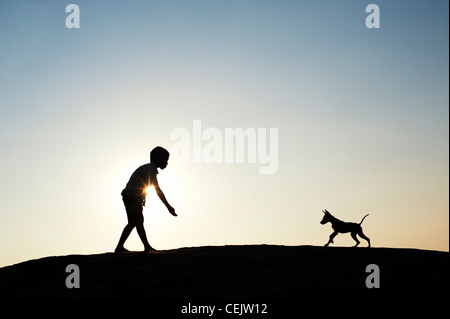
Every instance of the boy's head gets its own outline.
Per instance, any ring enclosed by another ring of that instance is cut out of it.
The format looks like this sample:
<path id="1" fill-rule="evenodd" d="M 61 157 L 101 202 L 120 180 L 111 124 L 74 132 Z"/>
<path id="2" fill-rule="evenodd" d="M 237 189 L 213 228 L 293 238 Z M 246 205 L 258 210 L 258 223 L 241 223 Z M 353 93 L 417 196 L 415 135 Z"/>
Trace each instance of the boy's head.
<path id="1" fill-rule="evenodd" d="M 150 153 L 150 162 L 154 163 L 158 169 L 159 168 L 164 169 L 167 165 L 170 153 L 164 148 L 159 146 L 156 146 Z"/>

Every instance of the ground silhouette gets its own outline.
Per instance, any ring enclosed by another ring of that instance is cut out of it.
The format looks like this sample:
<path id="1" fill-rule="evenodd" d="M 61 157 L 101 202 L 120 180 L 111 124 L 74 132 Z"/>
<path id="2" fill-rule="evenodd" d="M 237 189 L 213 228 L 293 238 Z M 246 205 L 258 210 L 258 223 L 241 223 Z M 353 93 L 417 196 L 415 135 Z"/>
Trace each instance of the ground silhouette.
<path id="1" fill-rule="evenodd" d="M 0 268 L 1 298 L 63 299 L 82 298 L 147 298 L 151 300 L 179 300 L 180 304 L 195 300 L 211 300 L 227 302 L 234 300 L 251 300 L 255 302 L 275 300 L 303 300 L 307 297 L 328 298 L 346 298 L 350 300 L 355 297 L 371 298 L 380 297 L 394 298 L 412 296 L 429 298 L 447 291 L 449 286 L 448 268 L 449 264 L 449 253 L 414 249 L 293 246 L 255 245 L 219 246 L 197 247 L 143 253 L 135 252 L 119 254 L 109 253 L 90 255 L 75 255 L 48 257 Z M 76 264 L 80 270 L 80 288 L 67 289 L 65 282 L 68 275 L 65 271 L 68 264 Z M 368 274 L 365 267 L 370 264 L 377 264 L 380 270 L 380 288 L 368 289 L 365 284 Z"/>

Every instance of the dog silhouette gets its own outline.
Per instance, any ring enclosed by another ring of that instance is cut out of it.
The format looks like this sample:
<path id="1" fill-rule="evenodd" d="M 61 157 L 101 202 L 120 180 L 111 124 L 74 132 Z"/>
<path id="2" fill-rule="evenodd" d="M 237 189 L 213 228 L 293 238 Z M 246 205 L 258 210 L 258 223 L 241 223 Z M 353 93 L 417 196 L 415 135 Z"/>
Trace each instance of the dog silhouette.
<path id="1" fill-rule="evenodd" d="M 330 243 L 334 243 L 333 240 L 339 233 L 346 233 L 350 232 L 352 238 L 356 241 L 356 245 L 353 247 L 357 247 L 360 243 L 360 242 L 356 236 L 357 235 L 364 239 L 368 242 L 368 247 L 371 247 L 370 240 L 367 236 L 364 235 L 361 225 L 363 221 L 369 214 L 364 216 L 359 224 L 353 223 L 344 222 L 338 219 L 333 216 L 325 209 L 323 212 L 325 215 L 320 223 L 323 225 L 330 222 L 334 231 L 329 237 L 329 241 L 323 246 L 327 247 Z"/>

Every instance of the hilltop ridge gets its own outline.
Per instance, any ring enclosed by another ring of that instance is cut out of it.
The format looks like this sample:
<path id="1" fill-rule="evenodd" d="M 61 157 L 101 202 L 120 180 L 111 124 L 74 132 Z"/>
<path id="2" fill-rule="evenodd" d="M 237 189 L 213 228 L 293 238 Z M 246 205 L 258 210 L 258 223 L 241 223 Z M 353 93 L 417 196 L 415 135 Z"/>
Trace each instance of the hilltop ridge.
<path id="1" fill-rule="evenodd" d="M 74 255 L 47 257 L 0 268 L 1 298 L 40 298 L 44 299 L 99 298 L 141 298 L 191 300 L 198 299 L 232 300 L 239 299 L 268 300 L 275 299 L 293 299 L 326 295 L 341 296 L 429 296 L 447 290 L 449 286 L 448 268 L 449 264 L 449 253 L 414 249 L 325 247 L 307 246 L 243 245 L 239 246 L 214 246 L 183 248 L 146 253 L 134 252 L 121 254 L 107 253 L 88 255 Z M 378 266 L 380 288 L 367 289 L 366 280 L 371 273 L 365 270 L 370 263 Z M 71 274 L 65 268 L 71 264 L 78 265 L 80 288 L 67 288 L 66 281 Z"/>

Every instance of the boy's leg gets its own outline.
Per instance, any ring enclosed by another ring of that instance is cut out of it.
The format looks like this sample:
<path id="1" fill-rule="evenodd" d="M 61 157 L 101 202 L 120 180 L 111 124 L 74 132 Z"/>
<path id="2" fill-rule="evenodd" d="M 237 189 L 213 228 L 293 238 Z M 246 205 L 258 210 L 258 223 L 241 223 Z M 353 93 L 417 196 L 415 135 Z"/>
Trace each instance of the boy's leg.
<path id="1" fill-rule="evenodd" d="M 148 242 L 146 234 L 144 227 L 144 219 L 142 211 L 142 200 L 131 199 L 125 196 L 123 198 L 127 214 L 128 219 L 128 223 L 125 227 L 123 231 L 115 252 L 126 251 L 126 250 L 123 246 L 126 240 L 129 236 L 134 227 L 136 227 L 139 236 L 144 246 L 145 251 L 154 250 Z"/>
<path id="2" fill-rule="evenodd" d="M 123 200 L 127 215 L 128 223 L 123 230 L 117 246 L 114 252 L 121 252 L 128 251 L 124 248 L 124 244 L 131 232 L 138 223 L 139 221 L 139 215 L 143 216 L 142 215 L 142 208 L 134 198 L 131 198 L 123 194 Z"/>
<path id="3" fill-rule="evenodd" d="M 121 252 L 128 251 L 124 248 L 124 244 L 126 240 L 129 236 L 134 227 L 133 225 L 127 224 L 123 230 L 123 231 L 119 240 L 119 242 L 115 250 L 115 252 Z"/>
<path id="4" fill-rule="evenodd" d="M 147 238 L 145 229 L 144 228 L 144 219 L 142 210 L 143 210 L 142 202 L 139 202 L 134 211 L 133 217 L 137 232 L 144 246 L 144 250 L 147 251 L 154 250 L 150 245 Z"/>
<path id="5" fill-rule="evenodd" d="M 143 222 L 140 224 L 136 225 L 136 228 L 139 236 L 141 240 L 144 245 L 144 249 L 145 251 L 149 251 L 154 250 L 150 245 L 147 239 L 146 232 L 144 227 Z"/>

